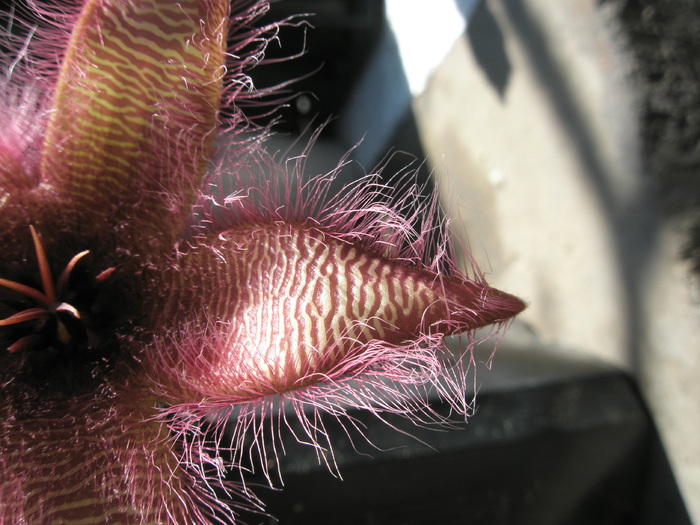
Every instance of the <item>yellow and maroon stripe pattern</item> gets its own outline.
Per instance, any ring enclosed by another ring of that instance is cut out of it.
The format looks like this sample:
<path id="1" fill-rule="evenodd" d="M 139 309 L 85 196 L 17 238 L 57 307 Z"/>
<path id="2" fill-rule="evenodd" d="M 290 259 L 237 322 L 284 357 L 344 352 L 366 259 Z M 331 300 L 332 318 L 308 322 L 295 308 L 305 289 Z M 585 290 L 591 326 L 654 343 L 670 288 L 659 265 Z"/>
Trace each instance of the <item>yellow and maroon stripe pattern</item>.
<path id="1" fill-rule="evenodd" d="M 154 309 L 162 319 L 184 319 L 200 311 L 206 318 L 230 320 L 230 331 L 224 348 L 219 348 L 212 371 L 221 381 L 219 394 L 235 394 L 242 381 L 250 389 L 265 393 L 284 391 L 300 385 L 299 380 L 313 373 L 328 373 L 348 351 L 375 339 L 396 344 L 413 339 L 455 316 L 456 328 L 463 331 L 496 321 L 494 317 L 473 315 L 474 323 L 469 325 L 472 314 L 483 306 L 489 289 L 486 285 L 444 281 L 434 274 L 389 260 L 331 236 L 320 229 L 289 223 L 272 223 L 231 230 L 214 238 L 207 238 L 182 257 L 176 270 L 166 270 L 163 274 L 165 295 Z M 208 374 L 203 371 L 202 377 L 208 382 Z"/>
<path id="2" fill-rule="evenodd" d="M 119 396 L 120 406 L 111 403 L 116 399 L 70 399 L 49 415 L 25 414 L 15 417 L 7 405 L 0 412 L 4 419 L 11 418 L 14 424 L 8 439 L 0 443 L 0 465 L 3 474 L 0 480 L 0 523 L 56 524 L 73 525 L 148 523 L 193 523 L 200 512 L 194 505 L 188 505 L 188 478 L 178 465 L 165 428 L 157 421 L 149 421 L 134 408 L 142 405 L 146 409 L 154 405 L 152 396 L 134 391 Z M 154 415 L 152 407 L 145 416 Z"/>
<path id="3" fill-rule="evenodd" d="M 140 226 L 176 231 L 182 224 L 173 225 L 173 218 L 144 199 L 144 190 L 184 194 L 182 208 L 189 208 L 207 159 L 221 91 L 228 5 L 226 1 L 186 0 L 175 2 L 156 0 L 88 0 L 75 27 L 60 73 L 42 154 L 42 172 L 47 182 L 58 190 L 69 209 L 62 212 L 77 214 L 88 228 L 92 221 L 139 203 Z"/>

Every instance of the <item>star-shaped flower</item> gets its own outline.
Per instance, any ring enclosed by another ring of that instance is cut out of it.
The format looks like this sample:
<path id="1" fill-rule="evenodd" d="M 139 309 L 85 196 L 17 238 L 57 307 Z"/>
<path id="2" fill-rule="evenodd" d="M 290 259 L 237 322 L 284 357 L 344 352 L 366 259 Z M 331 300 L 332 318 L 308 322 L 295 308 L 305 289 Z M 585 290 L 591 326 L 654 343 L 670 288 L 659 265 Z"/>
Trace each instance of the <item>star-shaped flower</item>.
<path id="1" fill-rule="evenodd" d="M 236 0 L 231 14 L 228 0 L 87 0 L 71 9 L 38 11 L 43 23 L 5 59 L 0 92 L 0 467 L 0 523 L 194 523 L 232 520 L 237 506 L 255 501 L 246 484 L 222 482 L 222 474 L 252 453 L 263 453 L 264 420 L 283 428 L 272 395 L 295 409 L 310 443 L 325 451 L 328 437 L 318 414 L 321 410 L 341 419 L 349 406 L 435 419 L 424 399 L 412 397 L 410 385 L 433 386 L 465 415 L 464 371 L 459 364 L 445 364 L 443 337 L 495 323 L 501 326 L 525 307 L 519 299 L 489 287 L 475 268 L 467 276 L 458 270 L 444 225 L 435 222 L 435 201 L 419 203 L 418 192 L 406 185 L 394 195 L 371 176 L 330 196 L 333 174 L 302 179 L 302 160 L 289 170 L 268 160 L 260 143 L 265 134 L 248 121 L 239 108 L 259 96 L 243 71 L 258 61 L 274 28 L 254 25 L 267 6 L 262 1 Z M 231 505 L 219 489 L 244 498 Z M 226 421 L 234 421 L 226 442 L 221 444 Z"/>

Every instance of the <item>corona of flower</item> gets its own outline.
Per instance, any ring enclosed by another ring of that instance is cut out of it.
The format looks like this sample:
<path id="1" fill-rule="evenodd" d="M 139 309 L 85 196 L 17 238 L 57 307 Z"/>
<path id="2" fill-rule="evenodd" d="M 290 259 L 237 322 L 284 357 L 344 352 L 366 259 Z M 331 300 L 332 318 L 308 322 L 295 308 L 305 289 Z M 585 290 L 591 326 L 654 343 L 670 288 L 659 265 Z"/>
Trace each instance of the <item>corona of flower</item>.
<path id="1" fill-rule="evenodd" d="M 447 226 L 430 218 L 438 216 L 434 199 L 423 202 L 407 184 L 395 195 L 370 175 L 337 195 L 328 194 L 334 174 L 309 178 L 302 173 L 303 164 L 275 166 L 260 144 L 265 134 L 246 119 L 239 108 L 259 97 L 244 71 L 259 60 L 275 27 L 254 24 L 267 5 L 254 0 L 213 0 L 88 0 L 60 10 L 36 7 L 40 26 L 28 28 L 29 37 L 17 42 L 7 33 L 0 82 L 0 467 L 0 523 L 171 523 L 232 522 L 239 507 L 259 504 L 243 480 L 231 484 L 221 480 L 251 454 L 264 454 L 262 421 L 275 421 L 273 395 L 294 409 L 307 433 L 303 440 L 325 450 L 332 440 L 314 414 L 325 411 L 342 420 L 349 406 L 402 414 L 424 421 L 436 418 L 424 399 L 414 397 L 409 386 L 421 383 L 436 390 L 465 415 L 465 368 L 444 358 L 443 336 L 505 323 L 525 307 L 519 299 L 488 286 L 475 267 L 462 274 L 453 258 Z M 224 442 L 224 423 L 233 422 Z"/>

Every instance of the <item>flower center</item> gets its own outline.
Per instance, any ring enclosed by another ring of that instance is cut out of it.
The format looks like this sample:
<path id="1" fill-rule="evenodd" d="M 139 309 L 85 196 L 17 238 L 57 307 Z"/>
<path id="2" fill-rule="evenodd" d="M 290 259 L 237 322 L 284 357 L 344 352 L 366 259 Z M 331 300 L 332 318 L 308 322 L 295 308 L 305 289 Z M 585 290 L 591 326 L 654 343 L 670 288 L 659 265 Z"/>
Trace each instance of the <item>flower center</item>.
<path id="1" fill-rule="evenodd" d="M 55 279 L 39 234 L 30 226 L 38 267 L 41 286 L 36 287 L 0 277 L 0 287 L 12 291 L 3 302 L 7 310 L 16 312 L 0 320 L 0 331 L 3 342 L 7 342 L 6 350 L 12 353 L 47 351 L 54 354 L 64 362 L 73 360 L 77 357 L 84 357 L 97 347 L 99 337 L 91 307 L 98 290 L 115 269 L 110 267 L 92 279 L 75 279 L 76 268 L 89 251 L 83 251 L 73 256 Z"/>

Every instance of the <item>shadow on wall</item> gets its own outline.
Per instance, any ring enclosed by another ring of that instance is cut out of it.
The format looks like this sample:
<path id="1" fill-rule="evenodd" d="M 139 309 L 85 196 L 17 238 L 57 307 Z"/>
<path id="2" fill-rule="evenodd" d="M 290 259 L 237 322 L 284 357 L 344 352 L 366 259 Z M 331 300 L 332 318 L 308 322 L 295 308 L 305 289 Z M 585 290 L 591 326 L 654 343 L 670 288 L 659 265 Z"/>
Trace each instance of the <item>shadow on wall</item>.
<path id="1" fill-rule="evenodd" d="M 481 2 L 470 17 L 471 0 L 457 0 L 457 4 L 465 19 L 469 19 L 466 34 L 467 41 L 477 63 L 487 79 L 503 101 L 511 75 L 512 67 L 506 52 L 503 33 L 499 27 L 497 21 L 486 2 Z"/>
<path id="2" fill-rule="evenodd" d="M 381 164 L 386 175 L 405 170 L 408 164 L 415 170 L 425 157 L 411 107 L 411 95 L 395 38 L 386 20 L 384 0 L 325 0 L 321 3 L 314 0 L 288 0 L 272 3 L 263 23 L 305 13 L 310 26 L 283 28 L 278 43 L 271 43 L 267 51 L 268 58 L 283 58 L 304 51 L 294 59 L 256 68 L 250 73 L 257 86 L 272 86 L 298 79 L 285 87 L 285 94 L 291 98 L 288 106 L 279 109 L 271 117 L 276 118 L 275 131 L 293 142 L 301 134 L 327 122 L 318 144 L 310 153 L 310 158 L 330 170 L 338 159 L 327 157 L 326 149 L 335 154 L 357 146 L 351 158 L 357 164 L 346 170 L 349 175 L 360 176 Z M 419 173 L 420 183 L 428 184 L 430 179 L 427 174 Z"/>
<path id="3" fill-rule="evenodd" d="M 342 110 L 339 124 L 341 140 L 350 146 L 362 140 L 362 144 L 357 153 L 356 158 L 365 168 L 370 168 L 380 160 L 389 150 L 398 146 L 405 151 L 404 145 L 396 140 L 395 134 L 405 132 L 411 129 L 411 145 L 418 148 L 408 152 L 421 159 L 423 154 L 411 106 L 411 95 L 394 34 L 384 19 L 378 46 L 367 66 L 360 74 L 355 88 L 348 102 Z"/>

